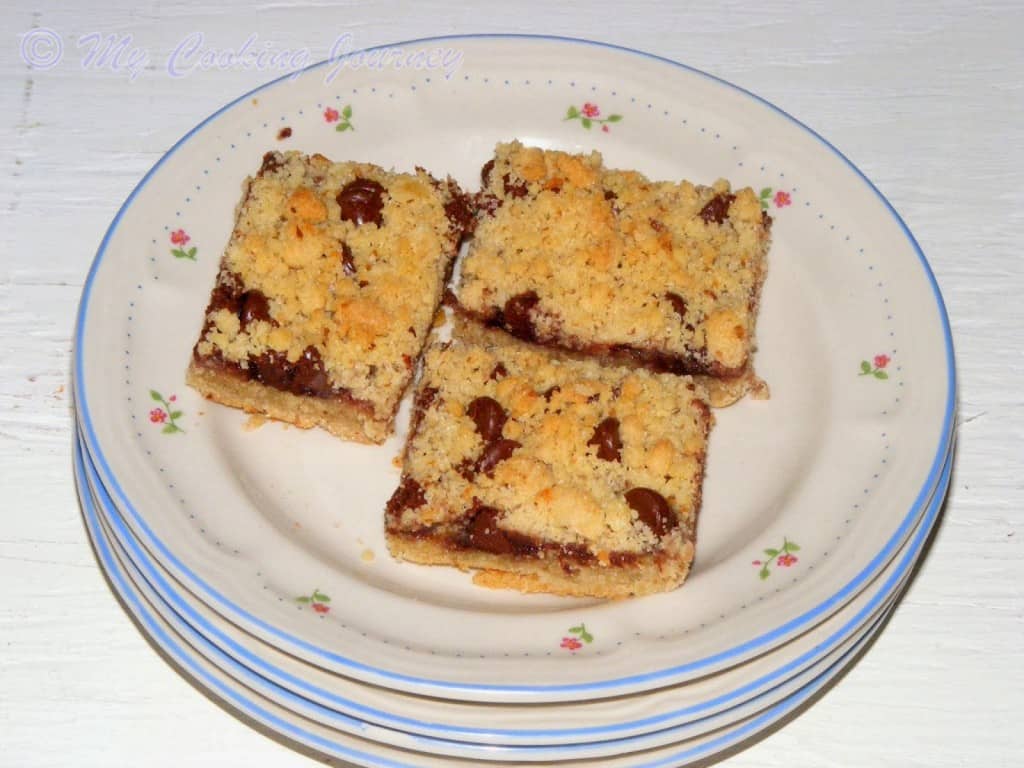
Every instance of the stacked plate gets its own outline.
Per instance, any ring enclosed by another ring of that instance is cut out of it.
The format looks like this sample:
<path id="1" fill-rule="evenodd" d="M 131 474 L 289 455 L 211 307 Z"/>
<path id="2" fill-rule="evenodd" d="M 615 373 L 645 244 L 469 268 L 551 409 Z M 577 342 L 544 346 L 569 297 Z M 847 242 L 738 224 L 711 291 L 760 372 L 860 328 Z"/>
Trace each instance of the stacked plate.
<path id="1" fill-rule="evenodd" d="M 608 766 L 682 765 L 714 755 L 762 730 L 799 706 L 853 661 L 892 610 L 937 517 L 949 480 L 956 390 L 952 346 L 942 299 L 920 248 L 885 199 L 837 150 L 801 124 L 752 94 L 658 57 L 581 41 L 491 36 L 417 41 L 331 61 L 246 94 L 196 126 L 148 173 L 119 212 L 102 243 L 83 293 L 76 336 L 77 476 L 84 515 L 102 566 L 139 624 L 199 685 L 274 731 L 359 766 L 437 766 L 585 761 Z M 475 587 L 466 573 L 394 562 L 383 540 L 383 506 L 397 483 L 407 406 L 397 436 L 381 448 L 353 445 L 321 433 L 253 423 L 245 415 L 204 401 L 184 385 L 184 374 L 242 184 L 268 149 L 281 147 L 451 175 L 471 190 L 495 142 L 514 138 L 542 146 L 601 151 L 609 166 L 635 168 L 652 177 L 753 185 L 775 221 L 759 325 L 758 372 L 771 386 L 771 398 L 720 410 L 711 440 L 695 567 L 681 590 L 642 599 L 608 602 L 495 592 Z"/>

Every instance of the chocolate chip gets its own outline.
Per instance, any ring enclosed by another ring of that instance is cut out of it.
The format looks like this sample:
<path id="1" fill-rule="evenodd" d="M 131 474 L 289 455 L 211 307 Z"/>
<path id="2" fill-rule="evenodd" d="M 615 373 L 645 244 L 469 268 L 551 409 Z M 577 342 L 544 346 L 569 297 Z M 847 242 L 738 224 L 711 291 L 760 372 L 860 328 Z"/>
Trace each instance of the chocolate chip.
<path id="1" fill-rule="evenodd" d="M 528 195 L 528 188 L 526 182 L 522 181 L 512 181 L 511 175 L 507 173 L 502 176 L 505 195 L 514 198 L 522 198 Z"/>
<path id="2" fill-rule="evenodd" d="M 485 187 L 489 186 L 491 176 L 495 163 L 495 159 L 489 159 L 483 166 L 481 170 L 481 177 L 482 185 Z"/>
<path id="3" fill-rule="evenodd" d="M 664 497 L 656 491 L 646 488 L 634 488 L 624 494 L 628 505 L 637 512 L 639 518 L 657 537 L 662 537 L 677 526 L 678 522 Z"/>
<path id="4" fill-rule="evenodd" d="M 528 341 L 536 341 L 536 336 L 531 317 L 531 310 L 539 303 L 539 298 L 536 292 L 531 290 L 514 296 L 506 301 L 503 311 L 503 325 L 511 334 Z"/>
<path id="5" fill-rule="evenodd" d="M 258 356 L 249 358 L 247 370 L 250 378 L 271 387 L 285 391 L 289 391 L 291 382 L 291 367 L 285 355 L 279 352 L 270 350 Z"/>
<path id="6" fill-rule="evenodd" d="M 341 209 L 340 219 L 355 222 L 358 226 L 367 223 L 373 223 L 381 227 L 384 202 L 384 188 L 377 182 L 369 179 L 357 178 L 345 186 L 336 196 L 336 200 Z"/>
<path id="7" fill-rule="evenodd" d="M 503 363 L 499 361 L 494 367 L 491 372 L 489 378 L 496 381 L 508 375 L 507 369 Z"/>
<path id="8" fill-rule="evenodd" d="M 333 393 L 319 354 L 315 348 L 307 347 L 295 363 L 290 362 L 284 353 L 272 350 L 255 357 L 250 357 L 248 361 L 248 371 L 249 377 L 271 387 L 296 394 L 317 397 L 325 397 Z"/>
<path id="9" fill-rule="evenodd" d="M 292 127 L 284 127 L 278 132 L 277 137 L 278 140 L 284 140 L 292 136 Z"/>
<path id="10" fill-rule="evenodd" d="M 342 245 L 342 264 L 344 274 L 349 277 L 354 277 L 357 272 L 352 251 L 350 247 L 345 242 Z"/>
<path id="11" fill-rule="evenodd" d="M 666 292 L 664 296 L 671 304 L 681 321 L 685 321 L 686 317 L 687 307 L 685 300 L 677 294 L 672 292 Z"/>
<path id="12" fill-rule="evenodd" d="M 588 441 L 588 445 L 597 446 L 597 457 L 604 460 L 621 462 L 621 454 L 622 442 L 619 430 L 619 420 L 610 416 L 598 424 L 591 439 Z"/>
<path id="13" fill-rule="evenodd" d="M 558 385 L 554 385 L 541 394 L 548 403 L 551 399 L 555 393 L 560 391 L 560 387 Z"/>
<path id="14" fill-rule="evenodd" d="M 391 497 L 386 506 L 387 515 L 396 515 L 407 509 L 415 509 L 423 506 L 426 502 L 424 491 L 418 482 L 410 477 L 404 477 L 399 486 Z"/>
<path id="15" fill-rule="evenodd" d="M 263 157 L 261 166 L 257 176 L 262 176 L 276 172 L 283 164 L 283 155 L 276 152 L 267 152 Z"/>
<path id="16" fill-rule="evenodd" d="M 499 438 L 487 444 L 475 464 L 475 470 L 490 476 L 495 466 L 511 456 L 513 452 L 521 446 L 519 442 L 509 439 Z"/>
<path id="17" fill-rule="evenodd" d="M 494 195 L 488 192 L 482 192 L 477 197 L 476 204 L 478 210 L 486 214 L 490 217 L 494 217 L 497 211 L 502 205 L 501 199 Z"/>
<path id="18" fill-rule="evenodd" d="M 617 195 L 614 191 L 606 189 L 604 191 L 604 199 L 607 201 L 612 201 L 618 199 Z"/>
<path id="19" fill-rule="evenodd" d="M 223 272 L 220 277 L 212 293 L 207 314 L 223 309 L 238 315 L 241 309 L 241 282 L 237 275 L 229 272 Z"/>
<path id="20" fill-rule="evenodd" d="M 761 218 L 762 224 L 766 231 L 770 231 L 773 221 L 770 215 L 766 211 L 762 211 Z"/>
<path id="21" fill-rule="evenodd" d="M 414 405 L 416 410 L 421 412 L 430 408 L 434 403 L 438 390 L 436 387 L 424 387 L 417 393 Z"/>
<path id="22" fill-rule="evenodd" d="M 477 431 L 486 443 L 500 439 L 504 425 L 507 420 L 507 415 L 503 407 L 491 397 L 483 396 L 475 399 L 468 405 L 467 412 L 475 423 Z"/>
<path id="23" fill-rule="evenodd" d="M 318 352 L 314 347 L 310 346 L 305 349 L 295 364 L 291 390 L 294 394 L 322 397 L 331 394 L 331 387 L 320 356 Z"/>
<path id="24" fill-rule="evenodd" d="M 699 215 L 701 219 L 708 223 L 721 223 L 726 219 L 730 207 L 736 196 L 729 194 L 719 194 L 714 197 L 700 210 Z"/>
<path id="25" fill-rule="evenodd" d="M 466 514 L 466 526 L 462 544 L 479 550 L 499 554 L 535 554 L 540 548 L 537 542 L 526 535 L 500 528 L 498 522 L 504 514 L 496 508 L 480 504 L 479 500 L 475 499 L 473 506 Z"/>
<path id="26" fill-rule="evenodd" d="M 477 473 L 476 461 L 473 459 L 468 457 L 461 460 L 454 468 L 456 472 L 468 481 L 472 481 Z"/>
<path id="27" fill-rule="evenodd" d="M 465 233 L 472 230 L 475 218 L 473 209 L 467 196 L 454 191 L 451 199 L 444 206 L 445 213 L 451 227 L 460 237 Z"/>
<path id="28" fill-rule="evenodd" d="M 239 298 L 239 308 L 237 312 L 243 331 L 253 321 L 273 322 L 269 310 L 269 304 L 265 295 L 257 289 L 243 292 Z"/>
<path id="29" fill-rule="evenodd" d="M 501 512 L 495 508 L 481 505 L 474 507 L 471 511 L 472 516 L 469 521 L 466 533 L 469 545 L 480 550 L 497 554 L 509 554 L 515 549 L 507 534 L 498 527 L 497 522 L 501 516 Z"/>

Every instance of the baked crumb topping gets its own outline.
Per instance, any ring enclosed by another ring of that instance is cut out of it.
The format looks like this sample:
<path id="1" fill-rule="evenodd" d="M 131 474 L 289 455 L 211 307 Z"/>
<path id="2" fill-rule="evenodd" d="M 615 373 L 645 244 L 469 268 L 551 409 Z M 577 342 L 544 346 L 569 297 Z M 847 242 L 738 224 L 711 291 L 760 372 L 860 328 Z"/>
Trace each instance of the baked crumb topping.
<path id="1" fill-rule="evenodd" d="M 576 155 L 510 143 L 497 146 L 495 157 L 482 169 L 484 188 L 479 197 L 480 219 L 470 251 L 464 262 L 457 301 L 466 312 L 525 339 L 583 351 L 644 351 L 679 361 L 686 372 L 730 376 L 743 372 L 752 350 L 757 299 L 771 224 L 752 189 L 732 190 L 724 179 L 709 186 L 649 180 L 637 172 L 605 169 L 599 152 Z"/>
<path id="2" fill-rule="evenodd" d="M 274 152 L 266 154 L 260 173 L 248 180 L 206 317 L 204 330 L 195 350 L 197 356 L 233 364 L 264 382 L 302 395 L 325 396 L 344 391 L 354 400 L 371 403 L 378 417 L 390 418 L 427 336 L 451 264 L 470 217 L 465 198 L 451 179 L 442 183 L 420 168 L 411 174 L 394 173 L 366 163 L 332 162 L 320 155 Z"/>
<path id="3" fill-rule="evenodd" d="M 699 501 L 707 434 L 710 423 L 709 408 L 688 377 L 606 367 L 587 361 L 561 361 L 517 343 L 485 347 L 456 341 L 428 347 L 416 402 L 414 425 L 404 462 L 403 482 L 388 507 L 388 531 L 449 538 L 453 545 L 500 553 L 521 551 L 552 543 L 598 559 L 653 552 L 667 539 L 692 540 Z"/>

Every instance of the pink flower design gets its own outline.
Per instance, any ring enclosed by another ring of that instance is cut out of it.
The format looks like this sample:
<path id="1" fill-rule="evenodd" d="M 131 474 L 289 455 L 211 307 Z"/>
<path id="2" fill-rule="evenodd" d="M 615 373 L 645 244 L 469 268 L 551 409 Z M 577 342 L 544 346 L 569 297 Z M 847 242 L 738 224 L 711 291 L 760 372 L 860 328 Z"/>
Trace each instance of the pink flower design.
<path id="1" fill-rule="evenodd" d="M 623 118 L 622 114 L 609 114 L 603 118 L 600 108 L 592 102 L 586 102 L 580 107 L 570 106 L 562 120 L 569 121 L 579 120 L 584 129 L 590 130 L 596 125 L 600 125 L 602 132 L 610 133 L 610 123 L 622 122 Z"/>
<path id="2" fill-rule="evenodd" d="M 585 623 L 581 623 L 568 629 L 568 635 L 562 637 L 560 647 L 573 652 L 594 641 L 594 637 L 587 629 Z"/>
<path id="3" fill-rule="evenodd" d="M 317 588 L 313 590 L 311 594 L 296 597 L 294 601 L 300 605 L 309 606 L 315 612 L 319 614 L 327 614 L 330 610 L 330 606 L 331 598 Z"/>
<path id="4" fill-rule="evenodd" d="M 176 400 L 176 395 L 171 395 L 169 400 L 156 390 L 150 390 L 150 398 L 159 405 L 149 412 L 149 419 L 154 424 L 163 424 L 162 434 L 185 433 L 184 429 L 179 426 L 177 420 L 183 417 L 183 411 L 177 410 L 170 404 Z"/>
<path id="5" fill-rule="evenodd" d="M 773 564 L 780 567 L 789 567 L 797 563 L 798 559 L 793 553 L 800 550 L 800 546 L 785 536 L 781 547 L 769 547 L 763 550 L 768 559 L 763 561 L 759 559 L 752 560 L 752 566 L 759 568 L 759 578 L 764 581 L 770 577 Z"/>
<path id="6" fill-rule="evenodd" d="M 324 111 L 323 115 L 326 122 L 331 123 L 337 122 L 340 116 L 338 111 L 332 108 L 328 107 Z"/>
<path id="7" fill-rule="evenodd" d="M 780 208 L 788 206 L 791 204 L 791 197 L 789 193 L 780 189 L 774 196 L 774 202 L 776 207 Z"/>
<path id="8" fill-rule="evenodd" d="M 170 233 L 170 241 L 175 247 L 171 249 L 171 253 L 175 258 L 196 261 L 197 248 L 193 246 L 186 251 L 185 247 L 191 241 L 191 237 L 182 229 L 180 228 Z"/>
<path id="9" fill-rule="evenodd" d="M 873 356 L 873 364 L 867 360 L 861 360 L 859 376 L 872 376 L 877 379 L 884 380 L 889 379 L 889 374 L 884 370 L 891 361 L 891 357 L 883 353 Z"/>

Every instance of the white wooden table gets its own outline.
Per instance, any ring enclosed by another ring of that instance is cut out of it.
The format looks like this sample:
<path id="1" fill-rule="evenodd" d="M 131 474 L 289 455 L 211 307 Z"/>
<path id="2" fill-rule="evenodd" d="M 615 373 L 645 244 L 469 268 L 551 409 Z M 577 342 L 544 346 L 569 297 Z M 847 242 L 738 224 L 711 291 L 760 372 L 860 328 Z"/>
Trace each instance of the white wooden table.
<path id="1" fill-rule="evenodd" d="M 876 183 L 915 232 L 937 275 L 952 317 L 961 387 L 959 446 L 953 483 L 940 528 L 911 589 L 880 639 L 839 684 L 794 722 L 724 761 L 731 768 L 858 766 L 1018 766 L 1024 763 L 1024 429 L 1024 91 L 1024 6 L 1019 3 L 862 2 L 704 2 L 685 8 L 656 2 L 528 2 L 473 10 L 467 2 L 349 1 L 336 7 L 288 0 L 264 4 L 108 0 L 101 11 L 66 2 L 6 3 L 0 11 L 0 147 L 0 470 L 6 495 L 0 548 L 0 766 L 310 766 L 316 760 L 249 727 L 197 692 L 148 646 L 111 594 L 88 545 L 71 479 L 69 369 L 73 318 L 83 280 L 104 230 L 135 182 L 178 137 L 221 104 L 277 74 L 238 66 L 169 75 L 167 57 L 197 30 L 211 50 L 239 49 L 253 33 L 258 46 L 325 59 L 336 37 L 349 32 L 358 48 L 430 35 L 472 32 L 535 32 L 587 37 L 654 52 L 721 76 L 772 101 L 828 137 Z M 89 52 L 109 37 L 131 37 L 118 59 Z M 64 54 L 56 61 L 56 41 L 39 28 L 59 34 Z M 19 35 L 36 29 L 28 47 Z"/>

